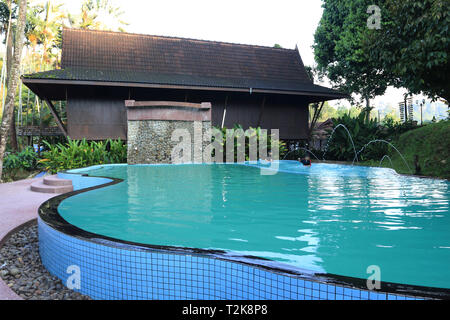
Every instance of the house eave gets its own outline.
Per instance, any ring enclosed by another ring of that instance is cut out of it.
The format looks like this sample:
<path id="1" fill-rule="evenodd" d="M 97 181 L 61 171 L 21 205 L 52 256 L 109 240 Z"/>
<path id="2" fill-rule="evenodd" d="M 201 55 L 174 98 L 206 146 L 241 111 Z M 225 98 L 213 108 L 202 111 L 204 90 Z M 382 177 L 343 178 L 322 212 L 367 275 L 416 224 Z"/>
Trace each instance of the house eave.
<path id="1" fill-rule="evenodd" d="M 191 90 L 208 91 L 239 92 L 252 94 L 254 93 L 271 94 L 290 95 L 309 96 L 317 98 L 324 98 L 324 100 L 331 100 L 347 98 L 347 95 L 339 93 L 328 93 L 308 91 L 275 90 L 269 89 L 247 88 L 220 87 L 206 86 L 174 85 L 149 83 L 127 82 L 103 81 L 81 80 L 42 79 L 36 78 L 30 78 L 22 77 L 22 80 L 25 85 L 51 85 L 74 86 L 90 86 L 117 87 L 140 88 L 169 89 Z"/>

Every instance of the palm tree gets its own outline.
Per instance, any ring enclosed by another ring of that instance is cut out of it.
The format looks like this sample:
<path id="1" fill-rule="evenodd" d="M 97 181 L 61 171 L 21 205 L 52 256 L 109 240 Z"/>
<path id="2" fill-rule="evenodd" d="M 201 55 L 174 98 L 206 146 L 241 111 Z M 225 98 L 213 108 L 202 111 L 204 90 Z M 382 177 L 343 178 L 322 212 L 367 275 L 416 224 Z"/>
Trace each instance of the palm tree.
<path id="1" fill-rule="evenodd" d="M 116 30 L 123 32 L 124 31 L 123 27 L 129 24 L 122 19 L 124 12 L 119 7 L 115 7 L 110 0 L 85 0 L 83 1 L 80 14 L 76 15 L 68 14 L 69 27 L 84 29 L 103 30 L 115 31 Z"/>
<path id="2" fill-rule="evenodd" d="M 39 71 L 44 67 L 49 65 L 54 67 L 58 61 L 58 52 L 54 50 L 62 24 L 67 15 L 62 9 L 63 3 L 56 4 L 52 1 L 49 0 L 35 6 L 31 7 L 28 13 L 28 19 L 26 35 L 28 42 L 32 49 L 32 59 L 38 63 L 37 68 L 33 71 Z M 38 46 L 40 46 L 40 53 L 36 53 Z"/>
<path id="3" fill-rule="evenodd" d="M 27 0 L 19 0 L 19 13 L 15 30 L 14 48 L 14 52 L 12 60 L 11 73 L 8 82 L 8 89 L 5 108 L 0 129 L 0 182 L 1 180 L 3 165 L 3 160 L 6 147 L 7 139 L 13 117 L 16 92 L 20 74 L 22 49 L 24 44 L 24 33 L 26 21 Z"/>

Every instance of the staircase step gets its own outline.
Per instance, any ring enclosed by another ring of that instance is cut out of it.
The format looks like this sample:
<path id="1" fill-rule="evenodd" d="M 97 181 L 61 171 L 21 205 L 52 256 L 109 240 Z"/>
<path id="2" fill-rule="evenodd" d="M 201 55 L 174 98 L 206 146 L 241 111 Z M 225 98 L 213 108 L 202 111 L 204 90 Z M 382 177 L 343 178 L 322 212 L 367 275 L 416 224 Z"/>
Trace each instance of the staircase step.
<path id="1" fill-rule="evenodd" d="M 31 190 L 35 192 L 45 193 L 56 194 L 65 193 L 73 191 L 73 187 L 72 185 L 66 186 L 51 186 L 46 184 L 45 185 L 43 180 L 31 184 Z"/>
<path id="2" fill-rule="evenodd" d="M 68 179 L 61 179 L 56 176 L 47 176 L 49 177 L 44 177 L 43 183 L 46 185 L 53 186 L 70 186 L 72 185 L 72 181 Z"/>

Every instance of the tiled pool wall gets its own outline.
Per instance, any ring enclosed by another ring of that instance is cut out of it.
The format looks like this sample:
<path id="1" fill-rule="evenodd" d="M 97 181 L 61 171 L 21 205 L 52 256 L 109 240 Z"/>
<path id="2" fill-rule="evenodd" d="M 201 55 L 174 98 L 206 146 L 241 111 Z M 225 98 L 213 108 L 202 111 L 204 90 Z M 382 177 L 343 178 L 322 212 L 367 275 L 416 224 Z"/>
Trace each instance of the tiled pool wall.
<path id="1" fill-rule="evenodd" d="M 416 298 L 372 291 L 350 288 L 307 280 L 236 262 L 213 258 L 199 254 L 184 254 L 146 248 L 129 247 L 119 244 L 102 244 L 69 236 L 52 228 L 39 219 L 38 222 L 41 260 L 51 274 L 57 276 L 65 285 L 72 274 L 69 267 L 74 266 L 79 267 L 80 287 L 77 291 L 94 299 L 145 300 L 155 299 L 160 300 L 328 300 L 412 300 Z"/>
<path id="2" fill-rule="evenodd" d="M 298 275 L 287 274 L 267 268 L 229 260 L 214 256 L 198 253 L 174 251 L 129 245 L 118 242 L 106 241 L 100 237 L 87 239 L 67 234 L 51 227 L 39 217 L 38 224 L 41 260 L 51 274 L 62 280 L 65 285 L 72 274 L 70 266 L 76 266 L 80 272 L 80 288 L 75 290 L 94 299 L 113 300 L 117 299 L 124 300 L 154 299 L 161 300 L 332 300 L 415 300 L 419 298 L 366 290 L 310 280 Z M 58 174 L 62 178 L 68 178 L 73 180 L 75 190 L 111 182 L 111 179 L 88 177 L 70 174 Z"/>

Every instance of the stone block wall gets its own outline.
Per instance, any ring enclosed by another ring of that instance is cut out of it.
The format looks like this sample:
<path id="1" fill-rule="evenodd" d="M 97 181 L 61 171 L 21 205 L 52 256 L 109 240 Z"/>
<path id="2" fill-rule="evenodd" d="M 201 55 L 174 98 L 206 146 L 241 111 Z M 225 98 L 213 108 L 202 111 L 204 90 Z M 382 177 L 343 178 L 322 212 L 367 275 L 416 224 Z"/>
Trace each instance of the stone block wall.
<path id="1" fill-rule="evenodd" d="M 200 148 L 195 149 L 194 138 L 194 132 L 197 127 L 201 129 L 195 135 L 203 137 L 208 129 L 212 127 L 210 121 L 197 122 L 172 120 L 141 120 L 137 121 L 128 121 L 128 164 L 145 164 L 172 163 L 172 151 L 181 141 L 172 141 L 172 133 L 177 129 L 185 129 L 189 132 L 191 139 L 191 154 L 192 162 L 202 163 L 202 151 L 206 146 L 207 142 L 203 141 Z"/>
<path id="2" fill-rule="evenodd" d="M 166 164 L 173 163 L 172 155 L 174 148 L 180 145 L 180 143 L 189 143 L 190 149 L 182 150 L 180 154 L 186 151 L 189 158 L 188 162 L 201 163 L 203 159 L 202 155 L 205 148 L 209 141 L 204 139 L 206 133 L 211 127 L 211 109 L 210 104 L 201 104 L 195 105 L 190 103 L 160 102 L 144 102 L 126 101 L 128 120 L 128 164 Z M 179 129 L 186 134 L 180 137 L 176 134 L 174 136 L 174 131 Z"/>

